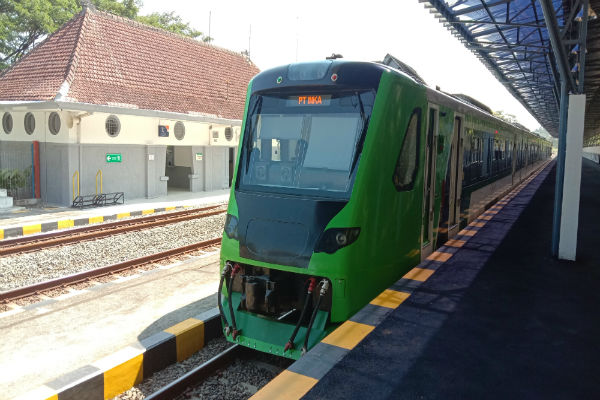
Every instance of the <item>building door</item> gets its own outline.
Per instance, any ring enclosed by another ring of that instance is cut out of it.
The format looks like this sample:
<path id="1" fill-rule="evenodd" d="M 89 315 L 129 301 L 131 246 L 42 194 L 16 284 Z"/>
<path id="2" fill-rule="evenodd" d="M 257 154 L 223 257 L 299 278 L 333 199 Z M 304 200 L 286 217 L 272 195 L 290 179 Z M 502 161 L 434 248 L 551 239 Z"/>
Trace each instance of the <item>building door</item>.
<path id="1" fill-rule="evenodd" d="M 425 147 L 424 174 L 424 184 L 422 216 L 422 224 L 421 261 L 432 253 L 433 245 L 433 231 L 435 195 L 436 147 L 437 149 L 438 115 L 438 110 L 430 107 L 428 117 L 428 125 L 426 133 Z"/>
<path id="2" fill-rule="evenodd" d="M 462 121 L 460 117 L 456 117 L 454 121 L 454 127 L 451 146 L 450 157 L 450 175 L 449 190 L 448 213 L 448 237 L 449 239 L 455 236 L 459 230 L 461 197 L 462 187 L 462 167 L 463 149 L 462 126 Z"/>

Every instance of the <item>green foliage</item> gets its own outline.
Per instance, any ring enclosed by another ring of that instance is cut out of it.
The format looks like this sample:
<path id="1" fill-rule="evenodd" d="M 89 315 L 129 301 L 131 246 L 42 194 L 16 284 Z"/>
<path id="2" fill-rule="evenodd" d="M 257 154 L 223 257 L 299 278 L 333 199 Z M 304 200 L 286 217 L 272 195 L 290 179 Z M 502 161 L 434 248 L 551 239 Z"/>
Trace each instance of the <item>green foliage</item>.
<path id="1" fill-rule="evenodd" d="M 173 13 L 175 12 L 166 12 L 164 13 L 153 13 L 146 16 L 139 16 L 136 18 L 139 22 L 156 27 L 164 29 L 171 32 L 194 38 L 199 38 L 204 41 L 207 42 L 211 40 L 210 38 L 203 36 L 202 32 L 194 29 L 188 23 L 184 23 L 181 17 Z"/>
<path id="2" fill-rule="evenodd" d="M 181 18 L 173 13 L 154 13 L 147 16 L 137 16 L 143 0 L 0 0 L 0 72 L 16 62 L 39 42 L 56 30 L 75 15 L 80 12 L 84 3 L 90 3 L 99 10 L 105 11 L 128 18 L 135 19 L 143 23 L 165 29 L 169 31 L 205 41 L 212 40 L 190 26 L 189 23 L 184 23 Z"/>
<path id="3" fill-rule="evenodd" d="M 16 169 L 4 169 L 0 170 L 0 188 L 7 189 L 10 194 L 15 194 L 17 190 L 26 186 L 31 179 L 31 167 L 24 170 Z"/>
<path id="4" fill-rule="evenodd" d="M 533 132 L 541 136 L 542 137 L 549 139 L 553 138 L 552 137 L 548 132 L 548 131 L 541 126 L 540 126 L 535 130 Z"/>
<path id="5" fill-rule="evenodd" d="M 99 10 L 105 11 L 131 19 L 135 19 L 137 15 L 142 4 L 142 0 L 120 0 L 122 1 L 114 0 L 92 0 L 93 5 Z"/>
<path id="6" fill-rule="evenodd" d="M 19 59 L 42 37 L 55 30 L 72 17 L 79 7 L 77 0 L 0 0 L 0 69 L 7 67 Z"/>
<path id="7" fill-rule="evenodd" d="M 495 111 L 494 110 L 493 115 L 509 123 L 513 124 L 518 122 L 516 116 L 512 114 L 506 113 L 504 111 L 500 110 L 501 111 Z"/>

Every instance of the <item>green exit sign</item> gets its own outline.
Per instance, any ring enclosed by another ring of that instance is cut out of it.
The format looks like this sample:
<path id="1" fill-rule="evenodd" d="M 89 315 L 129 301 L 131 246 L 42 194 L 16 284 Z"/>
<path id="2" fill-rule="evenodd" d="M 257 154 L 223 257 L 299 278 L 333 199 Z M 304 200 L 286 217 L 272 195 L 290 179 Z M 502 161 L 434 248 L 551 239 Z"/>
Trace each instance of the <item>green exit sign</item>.
<path id="1" fill-rule="evenodd" d="M 122 161 L 122 155 L 119 153 L 107 153 L 106 156 L 106 162 L 109 163 L 121 163 Z"/>

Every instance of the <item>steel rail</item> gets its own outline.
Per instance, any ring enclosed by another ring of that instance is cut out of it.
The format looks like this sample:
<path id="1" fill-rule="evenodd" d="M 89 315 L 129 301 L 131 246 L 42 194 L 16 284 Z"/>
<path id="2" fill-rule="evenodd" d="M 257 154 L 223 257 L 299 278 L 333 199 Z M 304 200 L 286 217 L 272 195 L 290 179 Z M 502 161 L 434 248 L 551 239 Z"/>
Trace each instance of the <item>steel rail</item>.
<path id="1" fill-rule="evenodd" d="M 250 349 L 241 345 L 235 344 L 219 354 L 197 367 L 187 373 L 181 377 L 148 396 L 145 400 L 171 400 L 183 394 L 189 388 L 202 382 L 219 370 L 229 365 L 234 361 L 239 358 L 245 353 L 248 353 Z"/>
<path id="2" fill-rule="evenodd" d="M 48 290 L 60 288 L 65 286 L 88 281 L 93 279 L 125 270 L 135 268 L 148 263 L 156 262 L 176 256 L 178 256 L 204 248 L 220 244 L 221 237 L 212 239 L 146 256 L 111 265 L 77 273 L 63 277 L 27 286 L 6 291 L 0 293 L 0 302 L 5 303 L 25 297 L 37 294 Z"/>
<path id="3" fill-rule="evenodd" d="M 212 206 L 199 209 L 181 211 L 165 214 L 146 217 L 141 217 L 129 220 L 111 222 L 98 225 L 92 225 L 84 227 L 38 235 L 31 237 L 22 237 L 0 241 L 0 256 L 8 255 L 18 253 L 38 250 L 45 248 L 88 240 L 96 239 L 116 234 L 152 228 L 169 224 L 221 214 L 227 211 L 221 210 L 204 212 L 202 211 L 213 210 L 221 206 Z"/>

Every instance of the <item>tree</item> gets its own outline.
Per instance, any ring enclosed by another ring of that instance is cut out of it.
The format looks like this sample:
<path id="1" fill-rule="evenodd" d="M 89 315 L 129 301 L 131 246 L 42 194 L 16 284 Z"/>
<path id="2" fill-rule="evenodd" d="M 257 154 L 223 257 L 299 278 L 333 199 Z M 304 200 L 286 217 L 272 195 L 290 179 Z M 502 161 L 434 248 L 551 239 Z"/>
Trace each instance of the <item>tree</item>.
<path id="1" fill-rule="evenodd" d="M 205 35 L 200 31 L 196 30 L 189 25 L 189 23 L 184 23 L 181 17 L 174 14 L 174 12 L 166 12 L 164 13 L 153 13 L 146 16 L 137 16 L 137 20 L 142 23 L 167 30 L 168 31 L 176 33 L 196 39 L 197 38 L 205 42 L 209 42 L 213 39 Z"/>
<path id="2" fill-rule="evenodd" d="M 518 122 L 518 121 L 515 115 L 506 113 L 504 111 L 500 110 L 501 111 L 495 111 L 494 110 L 493 115 L 509 123 L 513 124 Z"/>
<path id="3" fill-rule="evenodd" d="M 128 18 L 135 19 L 147 24 L 165 29 L 169 31 L 206 41 L 211 41 L 200 32 L 190 27 L 188 23 L 184 23 L 180 17 L 171 12 L 161 14 L 155 13 L 148 16 L 138 16 L 139 9 L 142 5 L 142 0 L 0 0 L 0 72 L 9 67 L 17 61 L 48 35 L 56 30 L 75 15 L 81 11 L 83 4 L 90 4 L 100 10 L 105 11 Z"/>
<path id="4" fill-rule="evenodd" d="M 532 132 L 536 133 L 542 137 L 544 137 L 550 139 L 552 139 L 552 137 L 548 132 L 548 131 L 541 126 L 540 126 Z"/>

